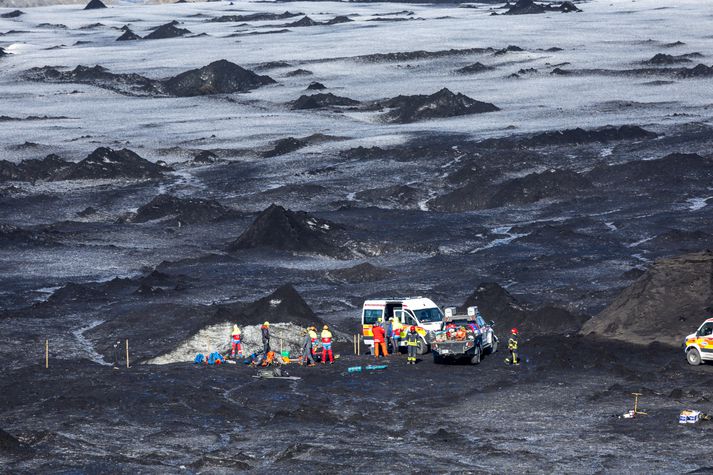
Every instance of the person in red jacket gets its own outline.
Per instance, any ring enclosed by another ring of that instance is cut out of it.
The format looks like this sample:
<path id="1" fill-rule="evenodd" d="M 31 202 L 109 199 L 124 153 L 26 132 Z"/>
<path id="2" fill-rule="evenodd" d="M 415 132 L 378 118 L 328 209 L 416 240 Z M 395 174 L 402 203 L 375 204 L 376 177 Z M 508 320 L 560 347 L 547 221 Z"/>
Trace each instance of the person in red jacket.
<path id="1" fill-rule="evenodd" d="M 380 349 L 384 356 L 388 356 L 388 353 L 385 340 L 385 332 L 384 328 L 380 325 L 374 325 L 372 328 L 373 337 L 374 345 L 374 356 L 378 358 Z"/>
<path id="2" fill-rule="evenodd" d="M 329 330 L 328 325 L 324 325 L 323 330 L 321 333 L 322 351 L 322 364 L 326 364 L 328 357 L 330 364 L 334 364 L 334 360 L 332 348 L 332 334 Z"/>

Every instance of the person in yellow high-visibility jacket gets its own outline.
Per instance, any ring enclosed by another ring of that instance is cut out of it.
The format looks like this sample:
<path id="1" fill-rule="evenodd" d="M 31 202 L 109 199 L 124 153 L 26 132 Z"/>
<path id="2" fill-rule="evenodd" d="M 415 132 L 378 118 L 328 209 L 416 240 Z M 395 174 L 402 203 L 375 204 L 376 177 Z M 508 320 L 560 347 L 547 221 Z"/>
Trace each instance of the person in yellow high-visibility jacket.
<path id="1" fill-rule="evenodd" d="M 407 364 L 411 364 L 415 365 L 418 346 L 419 346 L 420 338 L 415 326 L 411 326 L 406 336 L 406 340 L 408 353 L 408 357 Z"/>
<path id="2" fill-rule="evenodd" d="M 518 358 L 518 346 L 519 348 L 518 339 L 518 331 L 515 327 L 511 331 L 511 335 L 508 342 L 508 349 L 510 352 L 510 357 L 504 361 L 508 364 L 517 365 L 521 364 Z"/>

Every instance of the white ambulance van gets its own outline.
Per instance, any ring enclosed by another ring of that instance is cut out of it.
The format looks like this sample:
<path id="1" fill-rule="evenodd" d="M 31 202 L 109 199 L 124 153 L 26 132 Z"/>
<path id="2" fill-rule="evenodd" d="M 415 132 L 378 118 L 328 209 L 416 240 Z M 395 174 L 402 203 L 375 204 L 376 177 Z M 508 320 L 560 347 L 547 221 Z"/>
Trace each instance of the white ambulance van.
<path id="1" fill-rule="evenodd" d="M 418 350 L 418 354 L 426 354 L 430 348 L 428 339 L 429 333 L 441 329 L 443 317 L 443 312 L 432 300 L 422 297 L 407 297 L 403 298 L 386 298 L 365 300 L 361 315 L 363 341 L 373 353 L 373 335 L 372 330 L 373 326 L 383 324 L 394 317 L 403 325 L 402 339 L 399 346 L 405 346 L 404 333 L 410 326 L 415 326 L 421 338 Z"/>

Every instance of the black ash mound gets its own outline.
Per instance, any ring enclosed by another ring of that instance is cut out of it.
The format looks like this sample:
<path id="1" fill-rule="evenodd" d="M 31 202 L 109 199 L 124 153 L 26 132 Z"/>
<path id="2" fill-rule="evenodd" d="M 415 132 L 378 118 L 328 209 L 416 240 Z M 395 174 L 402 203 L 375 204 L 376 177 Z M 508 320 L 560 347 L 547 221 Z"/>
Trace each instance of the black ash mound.
<path id="1" fill-rule="evenodd" d="M 497 111 L 501 109 L 492 104 L 475 100 L 460 93 L 456 94 L 445 88 L 431 95 L 417 95 L 407 96 L 401 95 L 394 98 L 378 102 L 377 106 L 381 108 L 392 109 L 383 115 L 384 121 L 392 123 L 409 123 L 428 119 L 452 117 Z"/>
<path id="2" fill-rule="evenodd" d="M 288 23 L 283 26 L 287 27 L 304 27 L 320 25 L 321 23 L 315 21 L 308 16 L 304 16 L 304 17 L 294 22 Z"/>
<path id="3" fill-rule="evenodd" d="M 246 249 L 268 248 L 296 252 L 322 255 L 340 258 L 348 257 L 354 254 L 344 245 L 346 241 L 342 226 L 315 217 L 305 212 L 295 212 L 273 204 L 258 215 L 252 224 L 233 242 L 229 246 L 229 250 L 233 252 Z"/>
<path id="4" fill-rule="evenodd" d="M 349 98 L 335 95 L 331 93 L 317 93 L 319 94 L 306 95 L 302 95 L 295 101 L 291 103 L 291 108 L 297 110 L 324 108 L 338 106 L 356 106 L 360 104 L 360 102 Z"/>
<path id="5" fill-rule="evenodd" d="M 584 325 L 582 329 L 583 334 L 595 334 L 603 337 L 627 341 L 631 343 L 646 344 L 657 342 L 679 347 L 685 336 L 694 332 L 702 322 L 713 310 L 713 253 L 707 251 L 658 260 L 640 277 L 631 286 L 627 288 L 602 312 Z"/>
<path id="6" fill-rule="evenodd" d="M 364 263 L 351 267 L 327 271 L 326 276 L 329 280 L 353 284 L 375 282 L 395 276 L 398 273 L 388 268 L 377 267 L 369 263 Z"/>
<path id="7" fill-rule="evenodd" d="M 110 148 L 100 147 L 95 150 L 83 160 L 79 162 L 70 168 L 64 179 L 72 180 L 95 179 L 115 179 L 119 178 L 136 179 L 159 178 L 166 172 L 167 168 L 144 159 L 134 152 L 128 149 L 114 150 Z"/>
<path id="8" fill-rule="evenodd" d="M 33 182 L 39 180 L 55 181 L 68 180 L 101 179 L 135 179 L 158 178 L 170 168 L 152 163 L 128 149 L 115 150 L 105 147 L 101 147 L 96 149 L 84 159 L 77 163 L 65 161 L 53 154 L 49 155 L 43 159 L 36 159 L 26 160 L 18 164 L 0 160 L 0 181 L 28 181 Z"/>
<path id="9" fill-rule="evenodd" d="M 150 34 L 147 35 L 143 38 L 148 40 L 161 39 L 175 38 L 191 34 L 190 30 L 178 27 L 179 23 L 180 22 L 174 21 L 161 25 L 153 30 Z"/>
<path id="10" fill-rule="evenodd" d="M 287 11 L 279 14 L 263 12 L 241 15 L 225 15 L 207 20 L 210 22 L 236 22 L 259 21 L 268 21 L 285 19 L 302 15 L 302 13 L 295 13 Z"/>
<path id="11" fill-rule="evenodd" d="M 0 428 L 0 453 L 10 455 L 21 455 L 30 453 L 32 450 L 30 446 L 20 441 L 12 435 L 5 431 Z"/>
<path id="12" fill-rule="evenodd" d="M 243 325 L 260 325 L 265 321 L 272 323 L 292 323 L 304 327 L 311 325 L 317 325 L 321 327 L 324 323 L 313 311 L 291 284 L 287 284 L 280 287 L 269 295 L 249 304 L 231 304 L 218 306 L 213 319 L 222 321 L 239 322 Z"/>
<path id="13" fill-rule="evenodd" d="M 566 1 L 560 4 L 540 4 L 536 3 L 532 0 L 519 0 L 513 5 L 508 4 L 504 6 L 510 8 L 503 14 L 510 15 L 539 14 L 549 12 L 560 12 L 564 13 L 575 12 L 582 12 L 571 1 Z"/>
<path id="14" fill-rule="evenodd" d="M 201 68 L 190 70 L 167 79 L 162 80 L 150 79 L 134 73 L 124 74 L 115 74 L 101 66 L 88 67 L 81 65 L 70 71 L 64 71 L 48 66 L 27 70 L 26 77 L 31 80 L 50 82 L 60 82 L 90 84 L 124 94 L 130 95 L 158 97 L 167 96 L 188 97 L 224 93 L 246 92 L 252 89 L 275 82 L 272 78 L 254 73 L 226 60 L 219 60 Z"/>
<path id="15" fill-rule="evenodd" d="M 100 0 L 92 0 L 85 6 L 84 10 L 100 9 L 107 8 L 105 4 Z"/>
<path id="16" fill-rule="evenodd" d="M 647 60 L 642 62 L 643 64 L 656 65 L 671 65 L 691 62 L 690 55 L 685 54 L 679 55 L 673 55 L 662 53 L 658 53 L 651 58 Z"/>
<path id="17" fill-rule="evenodd" d="M 1 14 L 0 13 L 0 18 L 17 18 L 20 16 L 25 14 L 25 13 L 19 10 L 16 10 Z"/>
<path id="18" fill-rule="evenodd" d="M 290 71 L 285 74 L 286 77 L 297 77 L 313 75 L 313 72 L 308 70 L 302 69 L 295 69 L 297 70 Z"/>
<path id="19" fill-rule="evenodd" d="M 170 94 L 180 97 L 187 97 L 203 95 L 227 93 L 244 92 L 266 85 L 276 83 L 270 76 L 258 75 L 252 72 L 226 60 L 218 60 L 204 67 L 187 71 L 165 81 L 164 84 L 166 89 Z"/>
<path id="20" fill-rule="evenodd" d="M 235 215 L 234 211 L 213 200 L 194 198 L 181 198 L 167 194 L 161 194 L 142 206 L 134 213 L 124 218 L 124 222 L 141 223 L 157 220 L 169 220 L 173 223 L 186 224 L 206 223 L 228 218 Z"/>
<path id="21" fill-rule="evenodd" d="M 552 334 L 566 334 L 578 332 L 588 317 L 580 315 L 575 315 L 564 309 L 550 306 L 546 306 L 536 309 L 532 309 L 520 302 L 497 283 L 481 283 L 478 287 L 466 300 L 463 307 L 478 306 L 481 313 L 487 321 L 494 320 L 496 333 L 501 340 L 507 340 L 510 329 L 514 327 L 518 329 L 524 338 L 537 335 Z"/>
<path id="22" fill-rule="evenodd" d="M 130 41 L 141 40 L 142 38 L 131 30 L 128 26 L 123 28 L 124 33 L 119 37 L 118 37 L 116 41 Z"/>
<path id="23" fill-rule="evenodd" d="M 309 144 L 307 141 L 293 137 L 287 137 L 279 140 L 275 143 L 273 148 L 267 151 L 262 154 L 263 157 L 268 158 L 283 155 L 300 149 Z"/>
<path id="24" fill-rule="evenodd" d="M 494 67 L 485 65 L 479 62 L 477 62 L 470 65 L 457 69 L 455 72 L 461 74 L 475 74 L 493 70 L 495 69 Z"/>
<path id="25" fill-rule="evenodd" d="M 629 140 L 643 140 L 657 138 L 658 134 L 634 125 L 611 126 L 607 125 L 596 129 L 585 129 L 579 128 L 547 131 L 533 135 L 486 139 L 478 143 L 482 146 L 502 148 L 525 147 L 539 147 L 569 145 L 579 145 L 599 142 L 604 143 Z"/>
<path id="26" fill-rule="evenodd" d="M 322 90 L 326 89 L 326 86 L 323 84 L 319 82 L 312 82 L 307 86 L 306 90 Z"/>

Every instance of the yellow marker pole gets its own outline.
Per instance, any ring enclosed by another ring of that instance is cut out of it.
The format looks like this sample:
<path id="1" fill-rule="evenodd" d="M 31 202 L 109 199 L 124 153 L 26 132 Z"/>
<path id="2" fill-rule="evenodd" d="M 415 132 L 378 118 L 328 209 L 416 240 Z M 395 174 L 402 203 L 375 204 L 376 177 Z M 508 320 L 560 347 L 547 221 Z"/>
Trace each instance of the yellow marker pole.
<path id="1" fill-rule="evenodd" d="M 647 415 L 647 413 L 638 411 L 638 406 L 639 396 L 641 396 L 644 394 L 640 393 L 630 393 L 635 396 L 635 401 L 634 412 L 635 416 L 636 414 Z"/>
<path id="2" fill-rule="evenodd" d="M 127 370 L 130 366 L 129 353 L 129 343 L 127 338 L 125 342 L 126 354 L 126 364 Z"/>
<path id="3" fill-rule="evenodd" d="M 46 339 L 45 342 L 45 367 L 47 370 L 49 361 L 48 356 L 48 339 Z"/>

